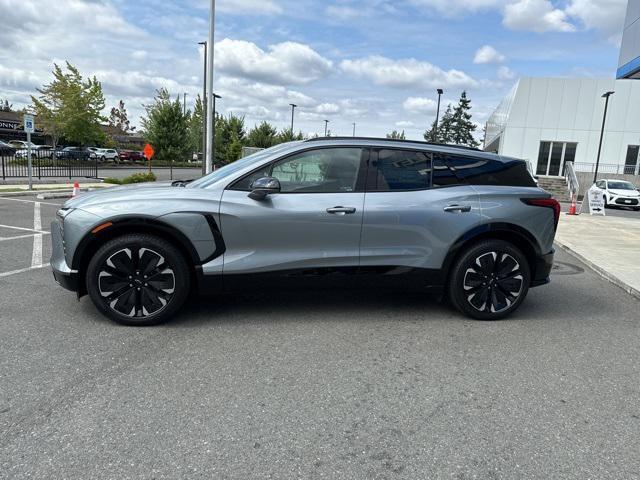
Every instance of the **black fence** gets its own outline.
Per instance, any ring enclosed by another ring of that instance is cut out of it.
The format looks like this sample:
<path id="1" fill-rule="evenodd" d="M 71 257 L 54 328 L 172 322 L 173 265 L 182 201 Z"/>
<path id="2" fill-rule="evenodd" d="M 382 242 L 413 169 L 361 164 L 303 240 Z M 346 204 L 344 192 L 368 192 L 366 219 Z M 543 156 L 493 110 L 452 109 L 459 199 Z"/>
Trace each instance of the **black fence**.
<path id="1" fill-rule="evenodd" d="M 56 151 L 48 150 L 40 151 L 34 149 L 31 153 L 33 178 L 62 177 L 72 178 L 76 177 L 97 178 L 98 174 L 98 159 L 94 154 L 87 151 Z M 0 150 L 0 159 L 2 179 L 28 177 L 28 155 L 26 150 Z"/>

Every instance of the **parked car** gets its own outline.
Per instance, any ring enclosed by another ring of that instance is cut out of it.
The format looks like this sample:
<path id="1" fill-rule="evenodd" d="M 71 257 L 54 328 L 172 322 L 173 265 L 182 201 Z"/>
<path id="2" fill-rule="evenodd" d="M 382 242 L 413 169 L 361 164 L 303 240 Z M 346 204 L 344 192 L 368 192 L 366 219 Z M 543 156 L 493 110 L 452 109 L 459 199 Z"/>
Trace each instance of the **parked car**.
<path id="1" fill-rule="evenodd" d="M 138 151 L 130 150 L 120 150 L 118 153 L 120 161 L 125 162 L 145 162 L 146 160 L 143 153 Z"/>
<path id="2" fill-rule="evenodd" d="M 611 179 L 604 179 L 596 182 L 596 186 L 604 191 L 603 197 L 606 208 L 613 207 L 632 207 L 635 211 L 640 211 L 640 193 L 635 185 L 627 181 Z"/>
<path id="3" fill-rule="evenodd" d="M 57 282 L 81 296 L 87 294 L 99 310 L 113 320 L 128 325 L 150 325 L 166 320 L 178 311 L 192 291 L 210 293 L 289 288 L 314 288 L 324 283 L 338 289 L 361 285 L 373 288 L 372 280 L 378 281 L 382 290 L 444 291 L 457 309 L 475 319 L 494 320 L 512 313 L 522 304 L 530 288 L 548 283 L 554 254 L 553 243 L 561 205 L 533 181 L 524 161 L 471 149 L 409 141 L 344 138 L 335 138 L 286 143 L 260 152 L 230 164 L 192 183 L 140 185 L 84 194 L 65 202 L 52 225 L 52 267 Z"/>
<path id="4" fill-rule="evenodd" d="M 94 152 L 100 161 L 104 162 L 107 161 L 114 161 L 119 159 L 119 156 L 117 150 L 111 149 L 100 148 Z"/>
<path id="5" fill-rule="evenodd" d="M 11 146 L 17 150 L 23 150 L 21 149 L 27 150 L 30 144 L 32 149 L 37 149 L 39 145 L 37 145 L 32 142 L 23 141 L 19 140 L 12 140 L 8 142 Z"/>
<path id="6" fill-rule="evenodd" d="M 3 141 L 0 141 L 0 155 L 7 156 L 12 156 L 15 154 L 16 150 L 12 145 Z"/>
<path id="7" fill-rule="evenodd" d="M 80 147 L 68 146 L 56 153 L 57 158 L 68 158 L 75 159 L 94 160 L 97 158 L 95 153 L 87 148 Z"/>
<path id="8" fill-rule="evenodd" d="M 33 145 L 31 149 L 31 155 L 33 159 L 38 158 L 52 158 L 54 150 L 52 146 L 46 145 Z M 15 154 L 16 158 L 28 158 L 28 148 L 22 148 L 17 150 Z"/>

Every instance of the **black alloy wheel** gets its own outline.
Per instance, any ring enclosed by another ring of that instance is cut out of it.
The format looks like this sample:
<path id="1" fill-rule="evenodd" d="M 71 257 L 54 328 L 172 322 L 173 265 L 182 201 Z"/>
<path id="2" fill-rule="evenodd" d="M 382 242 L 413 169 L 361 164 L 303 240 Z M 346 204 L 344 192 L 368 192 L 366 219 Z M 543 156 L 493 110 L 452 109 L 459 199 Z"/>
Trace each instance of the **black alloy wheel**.
<path id="1" fill-rule="evenodd" d="M 87 272 L 87 285 L 90 296 L 95 305 L 105 314 L 116 321 L 128 325 L 150 325 L 159 323 L 172 316 L 184 302 L 188 294 L 190 279 L 188 267 L 182 254 L 171 244 L 155 236 L 134 234 L 117 238 L 108 242 L 100 248 L 90 263 Z"/>

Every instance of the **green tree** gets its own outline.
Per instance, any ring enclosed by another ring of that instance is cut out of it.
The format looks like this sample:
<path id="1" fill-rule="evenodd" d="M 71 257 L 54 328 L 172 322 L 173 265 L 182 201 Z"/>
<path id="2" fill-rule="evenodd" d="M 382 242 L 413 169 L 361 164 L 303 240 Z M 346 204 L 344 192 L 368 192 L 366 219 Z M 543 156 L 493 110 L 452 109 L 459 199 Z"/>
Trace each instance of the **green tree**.
<path id="1" fill-rule="evenodd" d="M 406 140 L 406 138 L 404 130 L 400 132 L 396 130 L 392 130 L 394 131 L 386 135 L 386 138 L 391 139 Z"/>
<path id="2" fill-rule="evenodd" d="M 246 142 L 248 147 L 264 148 L 268 148 L 276 144 L 277 130 L 275 127 L 266 121 L 262 121 L 259 125 L 254 126 L 248 133 Z"/>
<path id="3" fill-rule="evenodd" d="M 298 141 L 306 139 L 304 135 L 300 130 L 296 135 L 290 128 L 286 128 L 281 131 L 276 137 L 275 144 L 278 144 L 293 141 Z"/>
<path id="4" fill-rule="evenodd" d="M 105 102 L 101 84 L 95 77 L 84 79 L 77 68 L 66 61 L 66 72 L 58 65 L 54 63 L 53 81 L 37 91 L 41 94 L 37 97 L 31 96 L 33 108 L 44 131 L 53 137 L 55 144 L 60 136 L 64 136 L 66 140 L 82 145 L 95 144 L 103 144 L 106 138 L 99 124 L 107 120 L 101 113 L 105 106 Z"/>
<path id="5" fill-rule="evenodd" d="M 439 143 L 443 144 L 454 143 L 452 134 L 453 124 L 453 109 L 450 103 L 445 112 L 438 123 L 437 130 L 436 127 L 436 121 L 435 119 L 430 129 L 425 132 L 424 137 L 426 141 L 434 143 Z"/>
<path id="6" fill-rule="evenodd" d="M 163 88 L 158 90 L 152 104 L 144 106 L 146 114 L 141 120 L 142 125 L 146 139 L 151 143 L 155 151 L 155 158 L 160 160 L 177 161 L 182 161 L 189 158 L 188 120 L 190 115 L 184 115 L 182 105 L 179 98 L 171 100 L 169 92 Z"/>
<path id="7" fill-rule="evenodd" d="M 458 103 L 454 109 L 452 118 L 451 139 L 453 144 L 460 145 L 464 145 L 472 147 L 479 147 L 479 142 L 474 138 L 473 134 L 476 130 L 476 126 L 471 120 L 472 116 L 469 112 L 471 109 L 471 101 L 467 97 L 466 91 L 463 91 Z"/>
<path id="8" fill-rule="evenodd" d="M 194 109 L 189 118 L 188 125 L 189 146 L 192 152 L 201 152 L 203 149 L 203 139 L 204 133 L 203 128 L 204 108 L 204 104 L 199 94 L 197 96 L 195 102 Z"/>
<path id="9" fill-rule="evenodd" d="M 109 126 L 117 130 L 119 134 L 126 134 L 135 131 L 136 126 L 132 127 L 128 118 L 128 114 L 123 100 L 120 100 L 118 106 L 111 108 L 109 119 Z"/>
<path id="10" fill-rule="evenodd" d="M 0 101 L 0 111 L 6 112 L 10 112 L 13 111 L 13 105 L 9 103 L 10 102 L 6 99 L 2 100 L 1 98 Z"/>
<path id="11" fill-rule="evenodd" d="M 225 117 L 216 113 L 215 132 L 215 144 L 216 148 L 215 161 L 218 164 L 226 164 L 234 161 L 240 158 L 242 146 L 244 144 L 246 135 L 244 123 L 245 123 L 244 117 L 237 116 L 232 113 Z M 238 144 L 240 148 L 238 152 Z"/>

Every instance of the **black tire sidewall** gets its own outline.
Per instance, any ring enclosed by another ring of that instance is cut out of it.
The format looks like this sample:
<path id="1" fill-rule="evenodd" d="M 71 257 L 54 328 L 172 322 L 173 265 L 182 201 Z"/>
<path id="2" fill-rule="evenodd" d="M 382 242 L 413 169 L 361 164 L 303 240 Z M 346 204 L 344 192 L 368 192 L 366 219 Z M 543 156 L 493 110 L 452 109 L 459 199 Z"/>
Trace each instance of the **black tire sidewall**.
<path id="1" fill-rule="evenodd" d="M 142 234 L 127 234 L 111 240 L 101 246 L 91 260 L 87 268 L 85 279 L 88 293 L 93 303 L 104 315 L 118 323 L 131 326 L 149 326 L 165 322 L 177 312 L 187 299 L 190 289 L 190 274 L 188 264 L 180 251 L 170 243 L 154 235 Z M 169 303 L 157 314 L 142 318 L 132 318 L 116 312 L 107 305 L 100 293 L 97 281 L 100 267 L 104 264 L 107 258 L 117 251 L 127 247 L 132 248 L 148 248 L 156 251 L 162 255 L 174 271 L 175 279 L 175 291 Z"/>
<path id="2" fill-rule="evenodd" d="M 450 301 L 460 312 L 472 318 L 480 320 L 498 320 L 506 317 L 518 309 L 526 297 L 531 283 L 531 274 L 529 264 L 523 253 L 511 243 L 505 241 L 489 239 L 477 243 L 461 253 L 454 263 L 449 278 L 448 290 Z M 463 286 L 466 269 L 481 255 L 492 251 L 506 253 L 514 257 L 521 266 L 523 277 L 523 291 L 513 304 L 506 310 L 496 313 L 478 311 L 467 301 Z"/>

